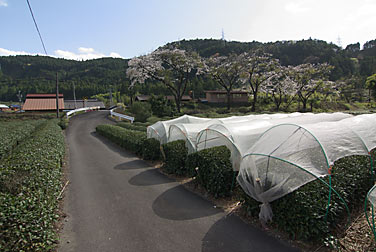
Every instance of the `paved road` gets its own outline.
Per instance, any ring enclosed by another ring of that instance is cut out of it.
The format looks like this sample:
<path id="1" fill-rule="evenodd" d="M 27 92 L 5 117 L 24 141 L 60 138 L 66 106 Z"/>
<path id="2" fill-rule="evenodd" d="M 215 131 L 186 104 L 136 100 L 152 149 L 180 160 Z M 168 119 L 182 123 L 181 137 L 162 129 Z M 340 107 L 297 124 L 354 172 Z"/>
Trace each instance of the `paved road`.
<path id="1" fill-rule="evenodd" d="M 72 118 L 66 133 L 70 156 L 69 186 L 65 197 L 64 210 L 67 215 L 61 235 L 60 252 L 72 251 L 87 252 L 127 251 L 134 252 L 142 251 L 185 252 L 255 251 L 295 251 L 260 231 L 243 223 L 237 216 L 227 216 L 221 211 L 213 207 L 211 203 L 188 191 L 182 186 L 161 174 L 145 162 L 121 149 L 95 133 L 95 126 L 104 123 L 111 123 L 106 117 L 107 112 L 100 111 L 83 114 Z"/>

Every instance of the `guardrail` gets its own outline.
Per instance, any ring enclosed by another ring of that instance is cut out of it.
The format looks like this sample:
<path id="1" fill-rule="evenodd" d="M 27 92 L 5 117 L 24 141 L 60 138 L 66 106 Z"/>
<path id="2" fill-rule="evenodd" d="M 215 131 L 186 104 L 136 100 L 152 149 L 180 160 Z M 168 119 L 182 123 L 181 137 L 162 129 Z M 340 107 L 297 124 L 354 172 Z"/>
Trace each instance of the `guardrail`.
<path id="1" fill-rule="evenodd" d="M 75 113 L 80 112 L 84 111 L 85 112 L 95 110 L 99 110 L 100 108 L 99 106 L 95 106 L 93 107 L 89 107 L 81 108 L 69 111 L 66 113 L 67 119 L 72 115 L 77 114 Z"/>
<path id="2" fill-rule="evenodd" d="M 110 110 L 110 115 L 113 117 L 117 117 L 119 120 L 124 119 L 129 120 L 132 124 L 135 118 L 130 116 L 114 112 L 112 111 L 115 109 L 117 108 L 115 108 Z"/>

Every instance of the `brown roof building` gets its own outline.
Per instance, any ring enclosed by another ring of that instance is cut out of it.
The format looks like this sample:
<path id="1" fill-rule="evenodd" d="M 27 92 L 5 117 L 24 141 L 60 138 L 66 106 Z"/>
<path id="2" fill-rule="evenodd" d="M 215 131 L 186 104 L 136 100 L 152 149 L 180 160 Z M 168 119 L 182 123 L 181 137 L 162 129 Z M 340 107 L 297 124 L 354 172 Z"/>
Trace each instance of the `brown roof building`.
<path id="1" fill-rule="evenodd" d="M 223 90 L 216 90 L 214 91 L 205 91 L 206 97 L 206 101 L 209 103 L 226 103 L 227 101 L 227 92 Z M 248 92 L 244 91 L 232 91 L 231 90 L 230 95 L 231 102 L 236 103 L 247 103 L 248 101 Z"/>
<path id="2" fill-rule="evenodd" d="M 152 97 L 148 95 L 139 95 L 137 96 L 136 96 L 135 100 L 138 101 L 145 102 L 143 101 L 147 101 Z M 187 95 L 183 95 L 181 101 L 184 102 L 188 102 L 192 100 L 192 98 L 191 97 Z M 174 96 L 164 96 L 169 100 L 174 101 Z"/>
<path id="3" fill-rule="evenodd" d="M 24 104 L 22 109 L 26 111 L 49 111 L 56 110 L 56 94 L 27 94 L 25 103 Z M 63 94 L 59 94 L 59 110 L 63 110 L 64 108 L 64 101 Z"/>

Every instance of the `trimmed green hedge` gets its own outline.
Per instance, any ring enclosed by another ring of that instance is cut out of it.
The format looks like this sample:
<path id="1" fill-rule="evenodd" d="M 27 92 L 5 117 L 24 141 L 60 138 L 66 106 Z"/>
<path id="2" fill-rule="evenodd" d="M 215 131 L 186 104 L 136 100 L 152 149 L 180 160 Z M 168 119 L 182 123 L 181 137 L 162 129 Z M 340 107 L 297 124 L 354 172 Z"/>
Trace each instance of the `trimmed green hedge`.
<path id="1" fill-rule="evenodd" d="M 4 122 L 0 122 L 0 159 L 7 155 L 12 149 L 20 143 L 32 133 L 38 125 L 45 121 L 43 119 L 38 121 L 20 121 Z"/>
<path id="2" fill-rule="evenodd" d="M 161 159 L 160 146 L 159 142 L 155 139 L 147 139 L 146 132 L 128 129 L 116 126 L 117 125 L 97 125 L 96 130 L 99 134 L 104 136 L 113 142 L 117 144 L 127 150 L 131 151 L 147 160 L 157 160 Z"/>
<path id="3" fill-rule="evenodd" d="M 142 155 L 143 159 L 148 160 L 159 160 L 161 159 L 160 142 L 157 140 L 153 138 L 148 138 L 150 139 L 145 139 L 143 143 L 143 153 Z"/>
<path id="4" fill-rule="evenodd" d="M 297 190 L 271 203 L 273 211 L 273 219 L 272 224 L 276 226 L 279 230 L 286 232 L 292 239 L 309 240 L 323 240 L 330 236 L 330 232 L 334 229 L 336 225 L 346 222 L 348 217 L 346 209 L 339 197 L 332 193 L 332 198 L 328 215 L 325 221 L 325 217 L 329 191 L 328 187 L 318 180 L 316 180 L 303 186 Z M 353 156 L 343 158 L 335 162 L 332 171 L 332 186 L 341 196 L 351 210 L 363 206 L 366 194 L 373 184 L 373 180 L 370 170 L 370 161 L 368 157 L 364 156 Z M 258 216 L 260 203 L 250 198 L 245 195 L 243 206 L 247 209 L 249 214 L 254 216 Z M 328 177 L 323 179 L 328 182 Z"/>
<path id="5" fill-rule="evenodd" d="M 148 131 L 146 130 L 148 129 L 144 126 L 139 126 L 129 123 L 124 122 L 120 122 L 115 125 L 126 129 L 139 131 L 144 132 Z"/>
<path id="6" fill-rule="evenodd" d="M 232 186 L 234 186 L 236 181 L 234 179 L 237 174 L 233 171 L 231 162 L 230 161 L 230 157 L 231 153 L 226 146 L 219 146 L 199 151 L 189 155 L 188 156 L 186 164 L 188 172 L 191 176 L 196 178 L 195 181 L 202 186 L 212 195 L 217 198 L 220 197 L 225 197 L 231 195 Z"/>
<path id="7" fill-rule="evenodd" d="M 98 125 L 95 130 L 100 134 L 106 137 L 110 140 L 124 148 L 137 154 L 138 155 L 142 155 L 143 151 L 144 142 L 146 139 L 146 134 L 147 133 L 133 130 L 130 130 L 113 125 L 105 125 Z"/>
<path id="8" fill-rule="evenodd" d="M 58 219 L 59 215 L 57 214 L 58 204 L 58 196 L 62 188 L 61 179 L 62 172 L 61 165 L 65 150 L 64 136 L 56 120 L 50 120 L 37 128 L 36 132 L 15 148 L 12 153 L 0 162 L 0 251 L 50 251 L 54 249 L 58 238 L 54 229 L 54 225 Z"/>
<path id="9" fill-rule="evenodd" d="M 169 174 L 175 174 L 180 176 L 185 175 L 187 174 L 187 170 L 185 166 L 185 162 L 187 157 L 188 150 L 186 146 L 185 145 L 185 141 L 183 140 L 177 140 L 179 141 L 175 141 L 164 144 L 162 146 L 165 158 L 165 162 L 163 166 L 162 165 L 162 170 Z"/>

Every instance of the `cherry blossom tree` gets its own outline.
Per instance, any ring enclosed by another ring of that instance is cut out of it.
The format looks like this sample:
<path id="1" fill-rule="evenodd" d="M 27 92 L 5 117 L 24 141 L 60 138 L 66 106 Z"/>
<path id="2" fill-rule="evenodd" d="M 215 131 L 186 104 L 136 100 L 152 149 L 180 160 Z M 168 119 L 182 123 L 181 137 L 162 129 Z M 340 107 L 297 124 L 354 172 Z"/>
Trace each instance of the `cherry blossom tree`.
<path id="1" fill-rule="evenodd" d="M 241 54 L 241 61 L 245 68 L 243 76 L 243 80 L 250 85 L 251 91 L 253 98 L 252 106 L 251 110 L 256 111 L 257 101 L 259 92 L 265 87 L 267 80 L 277 73 L 275 71 L 280 65 L 278 60 L 271 57 L 271 54 L 264 53 L 260 51 L 255 51 L 253 52 L 249 52 Z"/>
<path id="2" fill-rule="evenodd" d="M 231 104 L 231 91 L 236 87 L 240 86 L 242 82 L 242 75 L 244 71 L 244 67 L 238 56 L 240 55 L 232 54 L 228 56 L 218 56 L 216 55 L 211 57 L 206 61 L 207 71 L 210 77 L 226 90 L 227 104 L 227 109 L 230 110 Z"/>
<path id="3" fill-rule="evenodd" d="M 178 49 L 158 49 L 149 54 L 133 58 L 128 63 L 127 75 L 131 81 L 131 85 L 135 85 L 137 83 L 144 83 L 148 78 L 162 82 L 167 87 L 174 97 L 178 113 L 180 112 L 181 106 L 181 101 L 182 97 L 186 91 L 187 86 L 194 76 L 202 73 L 204 69 L 204 65 L 201 60 L 198 54 Z"/>
<path id="4" fill-rule="evenodd" d="M 296 93 L 303 106 L 302 110 L 305 112 L 307 108 L 307 102 L 312 95 L 317 91 L 324 87 L 328 88 L 332 82 L 328 82 L 328 79 L 330 72 L 334 67 L 326 63 L 320 64 L 313 64 L 307 63 L 309 64 L 303 64 L 296 66 L 289 66 L 288 68 L 289 74 L 296 85 Z"/>
<path id="5" fill-rule="evenodd" d="M 274 103 L 276 107 L 276 111 L 280 111 L 282 103 L 286 103 L 284 109 L 287 110 L 293 101 L 296 94 L 297 87 L 295 82 L 290 78 L 288 69 L 287 67 L 279 66 L 274 72 L 270 78 L 266 80 L 266 84 L 265 86 L 266 92 L 271 94 Z"/>

